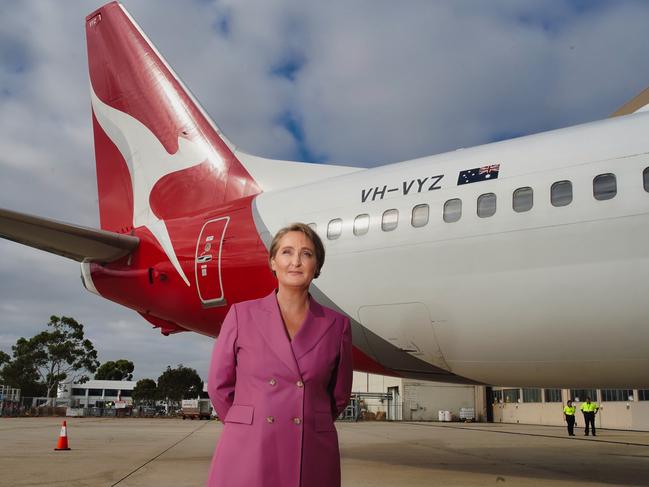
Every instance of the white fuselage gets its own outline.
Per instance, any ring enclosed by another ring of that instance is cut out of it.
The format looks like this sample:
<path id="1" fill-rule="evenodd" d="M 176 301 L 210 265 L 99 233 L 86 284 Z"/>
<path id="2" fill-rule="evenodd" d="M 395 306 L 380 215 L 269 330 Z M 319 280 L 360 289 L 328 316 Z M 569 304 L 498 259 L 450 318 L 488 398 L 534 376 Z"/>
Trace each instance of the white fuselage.
<path id="1" fill-rule="evenodd" d="M 451 373 L 487 384 L 579 387 L 649 386 L 649 194 L 643 184 L 643 172 L 649 165 L 649 112 L 632 115 L 352 173 L 293 188 L 263 193 L 256 198 L 256 210 L 270 234 L 292 221 L 315 223 L 328 251 L 322 275 L 314 284 L 336 305 L 365 328 L 406 353 Z M 458 186 L 459 172 L 499 163 L 498 178 Z M 615 174 L 617 194 L 611 199 L 598 201 L 593 194 L 593 179 L 600 174 Z M 573 198 L 567 206 L 554 207 L 550 198 L 551 185 L 558 181 L 571 181 Z M 511 198 L 516 188 L 533 188 L 533 208 L 523 212 L 514 211 Z M 498 200 L 494 216 L 480 218 L 476 210 L 479 195 L 493 192 Z M 444 202 L 456 198 L 462 200 L 462 218 L 449 224 L 443 220 Z M 430 216 L 426 225 L 414 227 L 410 221 L 414 206 L 428 204 Z M 382 214 L 389 209 L 398 209 L 398 227 L 389 231 L 382 230 Z M 356 216 L 369 214 L 369 231 L 357 237 L 352 230 Z M 342 218 L 342 231 L 338 239 L 327 238 L 329 221 Z"/>

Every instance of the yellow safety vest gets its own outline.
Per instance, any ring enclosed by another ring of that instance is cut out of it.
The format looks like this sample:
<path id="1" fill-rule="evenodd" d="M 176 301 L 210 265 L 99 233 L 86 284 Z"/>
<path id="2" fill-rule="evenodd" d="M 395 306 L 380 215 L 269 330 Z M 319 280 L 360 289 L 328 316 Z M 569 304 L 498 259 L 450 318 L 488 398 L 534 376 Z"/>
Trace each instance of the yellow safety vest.
<path id="1" fill-rule="evenodd" d="M 580 408 L 582 412 L 595 412 L 599 409 L 598 408 L 597 404 L 593 402 L 589 403 L 583 403 Z"/>
<path id="2" fill-rule="evenodd" d="M 564 414 L 567 415 L 574 415 L 576 410 L 576 407 L 574 406 L 565 406 L 564 409 Z"/>

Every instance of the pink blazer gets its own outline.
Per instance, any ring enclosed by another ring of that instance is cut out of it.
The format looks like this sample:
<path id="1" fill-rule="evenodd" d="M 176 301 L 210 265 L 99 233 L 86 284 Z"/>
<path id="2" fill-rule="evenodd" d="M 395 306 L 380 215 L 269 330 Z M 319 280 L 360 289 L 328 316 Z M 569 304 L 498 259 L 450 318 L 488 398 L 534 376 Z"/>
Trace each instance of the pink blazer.
<path id="1" fill-rule="evenodd" d="M 274 291 L 265 298 L 236 304 L 229 310 L 214 348 L 208 378 L 208 390 L 212 403 L 224 425 L 212 462 L 207 485 L 213 487 L 334 487 L 340 485 L 340 457 L 334 419 L 346 408 L 350 395 L 353 375 L 350 322 L 346 316 L 320 305 L 311 297 L 307 317 L 292 341 L 288 339 Z"/>

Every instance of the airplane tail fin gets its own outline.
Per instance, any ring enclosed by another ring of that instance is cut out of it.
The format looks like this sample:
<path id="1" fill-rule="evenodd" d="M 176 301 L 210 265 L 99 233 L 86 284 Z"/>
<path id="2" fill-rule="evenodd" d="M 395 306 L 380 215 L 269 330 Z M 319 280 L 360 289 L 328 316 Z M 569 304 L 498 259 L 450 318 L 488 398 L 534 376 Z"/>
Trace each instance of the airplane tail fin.
<path id="1" fill-rule="evenodd" d="M 101 229 L 124 233 L 140 226 L 147 226 L 154 232 L 168 219 L 190 216 L 223 203 L 260 192 L 259 186 L 233 153 L 234 148 L 224 137 L 121 4 L 112 1 L 86 17 L 86 30 L 93 117 L 93 126 Z"/>

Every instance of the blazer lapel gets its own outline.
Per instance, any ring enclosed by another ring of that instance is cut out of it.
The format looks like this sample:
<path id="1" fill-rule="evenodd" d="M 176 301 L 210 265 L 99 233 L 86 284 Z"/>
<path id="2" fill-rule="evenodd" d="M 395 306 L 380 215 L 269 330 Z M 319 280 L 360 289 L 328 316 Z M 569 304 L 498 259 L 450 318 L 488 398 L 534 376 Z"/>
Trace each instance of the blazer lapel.
<path id="1" fill-rule="evenodd" d="M 298 360 L 304 355 L 316 346 L 319 341 L 323 337 L 333 324 L 335 320 L 326 316 L 321 305 L 310 296 L 309 299 L 309 310 L 305 321 L 290 343 L 295 359 Z"/>
<path id="2" fill-rule="evenodd" d="M 284 325 L 274 291 L 261 300 L 262 304 L 259 309 L 263 312 L 263 319 L 255 320 L 260 332 L 268 344 L 271 349 L 286 366 L 300 378 L 301 375 L 291 344 L 286 333 Z"/>

